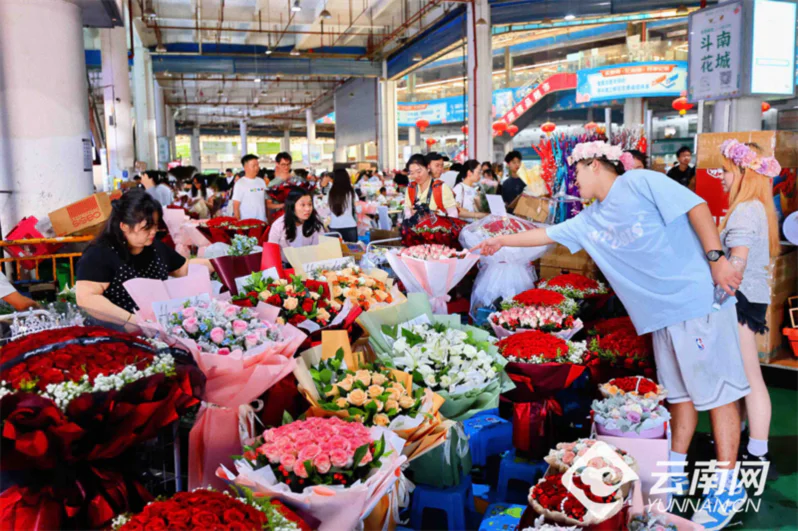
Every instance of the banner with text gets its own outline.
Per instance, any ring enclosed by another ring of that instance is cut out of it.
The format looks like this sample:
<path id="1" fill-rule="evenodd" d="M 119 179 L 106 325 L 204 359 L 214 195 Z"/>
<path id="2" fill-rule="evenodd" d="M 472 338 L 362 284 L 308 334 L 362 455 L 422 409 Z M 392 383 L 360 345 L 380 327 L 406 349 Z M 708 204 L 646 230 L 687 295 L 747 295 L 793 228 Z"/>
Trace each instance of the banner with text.
<path id="1" fill-rule="evenodd" d="M 687 63 L 682 61 L 654 62 L 614 65 L 577 71 L 577 80 L 576 103 L 583 103 L 619 99 L 642 97 L 653 97 L 680 96 L 687 88 Z"/>

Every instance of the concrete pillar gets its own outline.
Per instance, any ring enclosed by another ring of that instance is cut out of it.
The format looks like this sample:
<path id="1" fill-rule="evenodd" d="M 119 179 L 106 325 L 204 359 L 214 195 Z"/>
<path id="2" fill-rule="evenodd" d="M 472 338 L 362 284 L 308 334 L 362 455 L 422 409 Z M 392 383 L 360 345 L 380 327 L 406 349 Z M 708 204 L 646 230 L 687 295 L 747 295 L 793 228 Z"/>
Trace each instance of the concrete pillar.
<path id="1" fill-rule="evenodd" d="M 134 33 L 135 47 L 135 53 L 133 69 L 133 89 L 135 118 L 136 122 L 135 128 L 136 134 L 136 159 L 145 162 L 148 168 L 155 168 L 156 156 L 156 140 L 154 104 L 154 86 L 152 76 L 151 60 L 149 51 L 143 47 L 138 35 Z"/>
<path id="2" fill-rule="evenodd" d="M 347 162 L 346 147 L 336 147 L 334 155 L 334 162 L 339 163 L 343 163 Z"/>
<path id="3" fill-rule="evenodd" d="M 11 193 L 0 193 L 0 226 L 4 237 L 23 217 L 34 215 L 41 219 L 50 212 L 86 197 L 93 192 L 93 155 L 89 122 L 88 94 L 81 11 L 78 6 L 68 2 L 51 0 L 2 0 L 0 4 L 0 132 L 0 190 Z"/>
<path id="4" fill-rule="evenodd" d="M 195 167 L 201 172 L 201 152 L 200 129 L 199 127 L 194 127 L 192 131 L 190 150 L 191 152 L 191 165 Z"/>
<path id="5" fill-rule="evenodd" d="M 415 93 L 416 77 L 415 73 L 411 73 L 408 75 L 407 86 L 407 94 L 410 101 L 414 101 L 415 97 Z"/>
<path id="6" fill-rule="evenodd" d="M 175 117 L 176 111 L 172 107 L 167 105 L 165 108 L 166 112 L 167 136 L 169 140 L 169 154 L 170 162 L 176 158 L 176 130 Z"/>
<path id="7" fill-rule="evenodd" d="M 511 87 L 513 76 L 513 59 L 511 53 L 510 47 L 508 45 L 504 50 L 505 72 L 505 85 L 507 88 Z"/>
<path id="8" fill-rule="evenodd" d="M 514 142 L 511 140 L 504 144 L 504 153 L 505 155 L 509 153 L 514 150 Z"/>
<path id="9" fill-rule="evenodd" d="M 645 106 L 643 98 L 627 98 L 624 102 L 624 127 L 629 128 L 640 127 L 644 122 L 644 115 L 645 117 L 644 108 Z"/>
<path id="10" fill-rule="evenodd" d="M 166 108 L 163 88 L 161 88 L 157 81 L 154 81 L 153 87 L 156 142 L 156 156 L 158 169 L 164 171 L 167 169 L 167 164 L 169 161 L 169 141 L 167 133 L 167 127 Z"/>
<path id="11" fill-rule="evenodd" d="M 241 119 L 240 122 L 240 142 L 241 158 L 248 154 L 247 139 L 247 124 L 246 120 Z"/>
<path id="12" fill-rule="evenodd" d="M 111 179 L 124 177 L 124 172 L 128 172 L 128 177 L 132 177 L 134 164 L 132 107 L 126 36 L 124 27 L 100 30 L 102 63 L 102 83 L 103 87 L 106 145 L 108 164 L 108 173 Z"/>
<path id="13" fill-rule="evenodd" d="M 312 109 L 308 108 L 306 112 L 307 146 L 307 163 L 312 165 L 313 156 L 312 158 L 316 141 L 316 125 Z"/>
<path id="14" fill-rule="evenodd" d="M 385 80 L 380 82 L 380 107 L 379 122 L 380 126 L 379 151 L 379 165 L 382 170 L 388 170 L 396 168 L 398 163 L 398 142 L 397 109 L 396 82 Z"/>
<path id="15" fill-rule="evenodd" d="M 761 99 L 751 97 L 728 100 L 724 100 L 716 101 L 713 108 L 712 128 L 712 132 L 760 131 L 762 127 Z"/>
<path id="16" fill-rule="evenodd" d="M 361 162 L 365 161 L 365 145 L 363 144 L 357 144 L 355 150 L 356 148 L 356 153 L 355 157 L 357 162 Z"/>
<path id="17" fill-rule="evenodd" d="M 469 132 L 468 139 L 468 149 L 469 157 L 480 161 L 492 159 L 493 145 L 491 133 L 492 129 L 492 64 L 490 12 L 488 0 L 475 0 L 467 5 L 468 87 L 468 107 L 467 111 Z M 475 23 L 482 18 L 488 23 L 481 26 Z"/>
<path id="18" fill-rule="evenodd" d="M 408 144 L 411 148 L 411 151 L 415 152 L 416 148 L 418 144 L 418 131 L 416 127 L 408 127 Z"/>
<path id="19" fill-rule="evenodd" d="M 290 143 L 290 130 L 286 129 L 284 133 L 283 137 L 281 141 L 281 151 L 287 152 L 289 153 L 291 152 Z"/>

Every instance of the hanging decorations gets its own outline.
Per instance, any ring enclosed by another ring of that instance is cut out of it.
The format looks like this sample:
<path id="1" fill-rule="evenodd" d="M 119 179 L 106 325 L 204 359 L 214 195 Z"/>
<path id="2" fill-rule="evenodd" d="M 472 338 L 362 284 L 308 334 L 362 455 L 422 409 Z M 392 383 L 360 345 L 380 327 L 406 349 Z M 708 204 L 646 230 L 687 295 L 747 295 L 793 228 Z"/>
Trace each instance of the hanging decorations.
<path id="1" fill-rule="evenodd" d="M 461 132 L 466 135 L 468 134 L 468 125 L 463 125 L 461 128 Z"/>
<path id="2" fill-rule="evenodd" d="M 429 148 L 433 146 L 433 145 L 437 143 L 437 140 L 434 138 L 430 137 L 425 140 L 427 147 Z"/>
<path id="3" fill-rule="evenodd" d="M 426 130 L 426 128 L 430 125 L 428 120 L 424 119 L 421 119 L 416 122 L 416 128 L 417 126 L 422 133 Z"/>
<path id="4" fill-rule="evenodd" d="M 553 133 L 556 128 L 556 124 L 550 121 L 548 121 L 541 125 L 541 130 L 548 135 L 552 135 L 550 134 Z"/>
<path id="5" fill-rule="evenodd" d="M 694 105 L 688 101 L 686 97 L 682 96 L 682 97 L 677 98 L 673 101 L 672 105 L 673 109 L 677 110 L 680 115 L 685 115 L 688 110 L 692 109 Z"/>
<path id="6" fill-rule="evenodd" d="M 512 124 L 507 127 L 506 131 L 512 138 L 518 132 L 518 128 L 516 125 Z"/>
<path id="7" fill-rule="evenodd" d="M 598 124 L 595 122 L 592 121 L 585 124 L 584 128 L 588 131 L 592 131 L 597 129 L 598 128 Z"/>
<path id="8" fill-rule="evenodd" d="M 507 124 L 502 121 L 498 121 L 493 123 L 492 127 L 495 134 L 500 136 L 501 135 L 507 130 Z"/>
<path id="9" fill-rule="evenodd" d="M 761 107 L 762 113 L 764 113 L 771 109 L 771 105 L 768 102 L 764 101 L 761 103 Z"/>

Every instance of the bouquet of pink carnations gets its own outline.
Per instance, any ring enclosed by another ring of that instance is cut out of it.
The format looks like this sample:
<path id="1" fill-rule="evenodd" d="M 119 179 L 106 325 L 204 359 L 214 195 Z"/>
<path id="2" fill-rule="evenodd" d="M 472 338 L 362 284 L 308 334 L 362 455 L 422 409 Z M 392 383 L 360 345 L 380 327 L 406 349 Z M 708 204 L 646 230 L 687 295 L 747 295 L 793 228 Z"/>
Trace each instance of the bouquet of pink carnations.
<path id="1" fill-rule="evenodd" d="M 457 251 L 444 245 L 436 244 L 423 244 L 401 249 L 398 253 L 399 256 L 415 258 L 421 260 L 436 260 L 446 258 L 462 257 L 466 255 L 467 251 Z"/>
<path id="2" fill-rule="evenodd" d="M 519 331 L 532 330 L 538 330 L 550 333 L 565 340 L 571 339 L 583 326 L 582 321 L 567 314 L 557 307 L 547 306 L 527 306 L 525 307 L 513 307 L 490 314 L 488 320 L 496 336 L 501 339 Z"/>
<path id="3" fill-rule="evenodd" d="M 298 421 L 268 430 L 245 447 L 243 455 L 236 459 L 235 466 L 238 476 L 222 465 L 218 471 L 219 477 L 251 489 L 256 493 L 278 499 L 310 521 L 319 522 L 319 531 L 333 531 L 356 528 L 359 521 L 368 515 L 380 499 L 394 487 L 401 465 L 407 460 L 402 454 L 403 441 L 389 430 L 379 427 L 366 428 L 359 422 L 347 422 L 336 417 L 312 417 L 302 421 Z"/>

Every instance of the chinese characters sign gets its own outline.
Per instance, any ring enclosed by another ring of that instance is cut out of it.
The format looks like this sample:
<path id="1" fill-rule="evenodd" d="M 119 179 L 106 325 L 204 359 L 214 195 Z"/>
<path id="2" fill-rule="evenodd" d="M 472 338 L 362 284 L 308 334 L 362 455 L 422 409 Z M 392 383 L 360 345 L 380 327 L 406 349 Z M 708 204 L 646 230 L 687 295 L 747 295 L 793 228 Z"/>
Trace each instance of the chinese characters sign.
<path id="1" fill-rule="evenodd" d="M 615 65 L 597 68 L 580 70 L 577 74 L 577 80 L 576 103 L 584 103 L 638 97 L 678 96 L 686 89 L 687 81 L 687 63 L 680 61 L 672 62 L 655 62 Z"/>
<path id="2" fill-rule="evenodd" d="M 741 2 L 729 2 L 714 8 L 700 10 L 690 15 L 688 100 L 693 101 L 739 97 L 741 86 L 741 71 L 743 31 L 743 8 Z"/>

